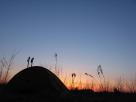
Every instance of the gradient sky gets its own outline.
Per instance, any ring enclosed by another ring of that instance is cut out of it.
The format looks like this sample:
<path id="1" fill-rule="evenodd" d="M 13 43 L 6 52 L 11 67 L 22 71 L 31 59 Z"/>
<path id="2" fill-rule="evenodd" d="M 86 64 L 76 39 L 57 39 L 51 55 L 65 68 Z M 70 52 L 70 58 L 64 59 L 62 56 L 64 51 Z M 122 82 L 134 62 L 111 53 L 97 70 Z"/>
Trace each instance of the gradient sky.
<path id="1" fill-rule="evenodd" d="M 108 78 L 112 77 L 123 76 L 131 77 L 136 74 L 136 0 L 0 0 L 0 57 L 5 56 L 9 56 L 15 51 L 20 51 L 15 60 L 16 70 L 26 67 L 26 60 L 28 56 L 34 56 L 35 60 L 34 64 L 37 65 L 50 66 L 54 66 L 55 61 L 54 58 L 54 53 L 57 52 L 58 54 L 58 66 L 62 68 L 65 73 L 72 73 L 70 72 L 81 73 L 87 72 L 96 75 L 96 69 L 99 64 L 101 64 L 105 74 Z"/>

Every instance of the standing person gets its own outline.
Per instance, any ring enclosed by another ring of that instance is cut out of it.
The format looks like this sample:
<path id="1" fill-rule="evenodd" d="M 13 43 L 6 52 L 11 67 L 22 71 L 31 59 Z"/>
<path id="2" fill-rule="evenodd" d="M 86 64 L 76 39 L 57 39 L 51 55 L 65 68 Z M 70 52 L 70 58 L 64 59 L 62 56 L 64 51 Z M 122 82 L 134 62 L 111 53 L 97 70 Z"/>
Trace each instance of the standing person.
<path id="1" fill-rule="evenodd" d="M 27 60 L 27 69 L 29 67 L 30 55 Z"/>
<path id="2" fill-rule="evenodd" d="M 34 56 L 31 60 L 31 67 L 32 67 L 34 59 Z"/>

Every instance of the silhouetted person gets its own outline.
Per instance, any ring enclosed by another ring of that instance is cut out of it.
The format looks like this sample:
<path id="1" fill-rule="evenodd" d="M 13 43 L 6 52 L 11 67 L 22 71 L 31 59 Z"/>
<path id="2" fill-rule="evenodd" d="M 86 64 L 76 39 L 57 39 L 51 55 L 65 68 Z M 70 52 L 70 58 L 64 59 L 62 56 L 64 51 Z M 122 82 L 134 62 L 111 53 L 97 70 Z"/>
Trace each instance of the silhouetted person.
<path id="1" fill-rule="evenodd" d="M 30 55 L 27 60 L 27 69 L 29 67 L 30 57 Z"/>
<path id="2" fill-rule="evenodd" d="M 31 60 L 31 67 L 32 67 L 34 59 L 34 56 Z"/>

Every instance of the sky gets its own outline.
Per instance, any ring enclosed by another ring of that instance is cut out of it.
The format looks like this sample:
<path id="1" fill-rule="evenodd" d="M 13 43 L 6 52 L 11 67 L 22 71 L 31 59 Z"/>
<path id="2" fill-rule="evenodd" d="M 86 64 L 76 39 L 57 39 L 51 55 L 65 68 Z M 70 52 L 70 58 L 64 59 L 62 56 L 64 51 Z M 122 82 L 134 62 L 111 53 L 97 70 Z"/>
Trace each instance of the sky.
<path id="1" fill-rule="evenodd" d="M 87 72 L 97 77 L 96 69 L 99 64 L 102 66 L 104 73 L 107 78 L 116 78 L 122 76 L 129 78 L 132 78 L 136 73 L 136 0 L 0 0 L 0 59 L 3 56 L 11 56 L 15 51 L 19 52 L 15 59 L 14 67 L 14 71 L 25 68 L 27 64 L 26 59 L 27 61 L 28 56 L 35 57 L 34 65 L 40 65 L 52 68 L 55 64 L 54 53 L 58 53 L 58 67 L 62 69 L 63 73 L 67 74 L 75 72 L 75 73 L 80 74 Z"/>

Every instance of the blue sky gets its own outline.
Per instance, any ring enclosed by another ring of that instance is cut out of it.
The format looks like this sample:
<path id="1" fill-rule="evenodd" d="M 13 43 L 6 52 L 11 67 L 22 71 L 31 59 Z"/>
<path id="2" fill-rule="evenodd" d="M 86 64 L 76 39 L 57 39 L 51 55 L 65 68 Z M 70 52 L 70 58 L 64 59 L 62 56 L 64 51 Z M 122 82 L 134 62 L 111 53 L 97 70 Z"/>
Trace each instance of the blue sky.
<path id="1" fill-rule="evenodd" d="M 19 53 L 16 58 L 16 62 L 20 67 L 21 65 L 25 68 L 27 56 L 35 56 L 35 65 L 54 65 L 54 53 L 57 52 L 59 59 L 59 64 L 63 69 L 65 71 L 70 73 L 73 72 L 82 73 L 86 72 L 96 74 L 96 69 L 99 64 L 101 64 L 105 73 L 108 77 L 126 75 L 126 74 L 131 77 L 131 75 L 136 73 L 136 10 L 136 0 L 11 0 L 1 0 L 0 3 L 0 56 L 11 54 L 16 50 L 20 52 Z"/>

